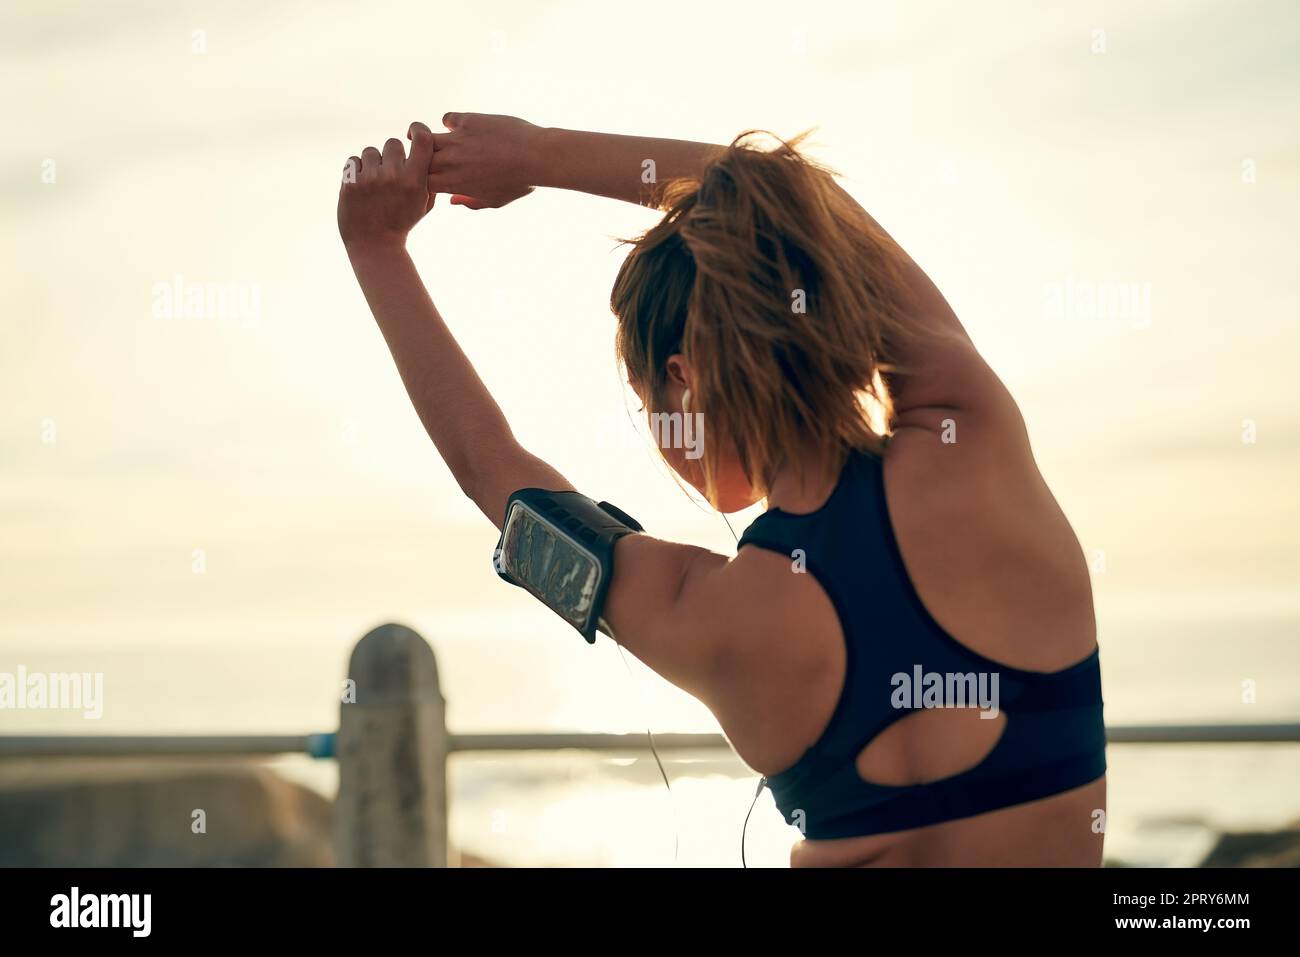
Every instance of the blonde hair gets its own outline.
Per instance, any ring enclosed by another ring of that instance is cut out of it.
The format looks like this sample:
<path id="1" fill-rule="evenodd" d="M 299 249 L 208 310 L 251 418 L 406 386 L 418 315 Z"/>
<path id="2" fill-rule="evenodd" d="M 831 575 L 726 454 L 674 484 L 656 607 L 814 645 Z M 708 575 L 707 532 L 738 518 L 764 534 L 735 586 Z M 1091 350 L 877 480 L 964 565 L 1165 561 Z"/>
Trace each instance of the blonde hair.
<path id="1" fill-rule="evenodd" d="M 611 307 L 618 320 L 616 349 L 630 382 L 653 412 L 662 408 L 667 358 L 680 351 L 693 368 L 692 409 L 702 413 L 707 430 L 702 460 L 708 500 L 716 506 L 720 459 L 729 442 L 751 483 L 765 496 L 776 473 L 803 442 L 819 452 L 840 456 L 849 449 L 882 450 L 882 434 L 872 427 L 865 400 L 876 399 L 888 415 L 889 399 L 881 375 L 895 369 L 899 344 L 911 334 L 902 309 L 904 254 L 835 182 L 831 171 L 809 160 L 797 149 L 807 134 L 763 150 L 752 142 L 761 131 L 744 132 L 695 179 L 678 180 L 664 186 L 662 220 L 631 244 L 611 292 Z"/>

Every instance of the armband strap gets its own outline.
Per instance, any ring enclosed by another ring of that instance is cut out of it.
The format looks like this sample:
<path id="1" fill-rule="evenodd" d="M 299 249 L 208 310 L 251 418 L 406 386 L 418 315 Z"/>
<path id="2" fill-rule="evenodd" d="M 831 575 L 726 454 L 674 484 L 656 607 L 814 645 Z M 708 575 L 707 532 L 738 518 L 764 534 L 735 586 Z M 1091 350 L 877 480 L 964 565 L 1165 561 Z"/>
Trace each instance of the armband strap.
<path id="1" fill-rule="evenodd" d="M 597 630 L 611 634 L 602 617 L 605 598 L 614 574 L 614 545 L 620 537 L 644 530 L 637 521 L 607 502 L 597 502 L 577 492 L 525 488 L 515 491 L 507 501 L 501 535 L 496 550 L 494 564 L 499 577 L 530 592 L 581 633 L 589 643 L 594 643 Z"/>

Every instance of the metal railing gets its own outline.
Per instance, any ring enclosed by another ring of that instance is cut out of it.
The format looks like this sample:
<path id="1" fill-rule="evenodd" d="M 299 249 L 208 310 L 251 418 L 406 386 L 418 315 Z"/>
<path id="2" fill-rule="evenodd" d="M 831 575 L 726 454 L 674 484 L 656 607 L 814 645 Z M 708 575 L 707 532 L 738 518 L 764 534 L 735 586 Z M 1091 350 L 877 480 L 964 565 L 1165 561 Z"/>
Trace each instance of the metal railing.
<path id="1" fill-rule="evenodd" d="M 319 759 L 335 759 L 335 732 L 289 735 L 0 735 L 0 759 L 23 757 L 141 757 L 264 756 L 299 755 Z M 647 743 L 646 733 L 447 733 L 447 753 L 574 750 L 627 753 L 645 750 Z M 1107 727 L 1108 744 L 1157 744 L 1300 743 L 1300 723 L 1189 725 L 1123 725 Z M 659 751 L 731 750 L 724 735 L 713 733 L 658 733 L 653 740 Z"/>

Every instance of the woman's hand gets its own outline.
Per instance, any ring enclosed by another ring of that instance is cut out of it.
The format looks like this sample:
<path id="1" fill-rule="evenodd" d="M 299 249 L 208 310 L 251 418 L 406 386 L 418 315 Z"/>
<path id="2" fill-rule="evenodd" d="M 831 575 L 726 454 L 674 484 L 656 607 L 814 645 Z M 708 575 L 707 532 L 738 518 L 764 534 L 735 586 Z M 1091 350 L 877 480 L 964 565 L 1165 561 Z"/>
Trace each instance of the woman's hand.
<path id="1" fill-rule="evenodd" d="M 446 113 L 442 123 L 451 132 L 434 135 L 435 148 L 428 178 L 428 193 L 451 193 L 451 203 L 474 209 L 499 208 L 531 192 L 538 183 L 538 174 L 544 129 L 512 116 L 472 113 Z"/>
<path id="2" fill-rule="evenodd" d="M 434 196 L 427 186 L 427 174 L 435 147 L 433 133 L 423 123 L 413 123 L 407 133 L 412 142 L 409 159 L 400 140 L 390 137 L 382 151 L 368 146 L 360 156 L 352 156 L 345 167 L 337 211 L 340 234 L 349 250 L 362 246 L 404 245 L 406 236 L 433 206 Z"/>

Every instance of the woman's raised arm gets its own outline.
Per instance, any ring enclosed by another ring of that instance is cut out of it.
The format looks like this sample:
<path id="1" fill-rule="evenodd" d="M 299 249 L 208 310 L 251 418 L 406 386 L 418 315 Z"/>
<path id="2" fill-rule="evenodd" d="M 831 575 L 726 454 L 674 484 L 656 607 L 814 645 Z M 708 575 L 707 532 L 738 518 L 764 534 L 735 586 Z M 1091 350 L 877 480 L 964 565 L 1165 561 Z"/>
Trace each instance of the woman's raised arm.
<path id="1" fill-rule="evenodd" d="M 501 207 L 541 186 L 573 190 L 658 208 L 662 185 L 676 178 L 696 176 L 725 148 L 715 145 L 679 140 L 538 127 L 519 118 L 502 115 L 452 112 L 442 118 L 449 132 L 434 135 L 436 149 L 430 167 L 429 192 L 451 194 L 451 203 L 476 209 Z"/>
<path id="2" fill-rule="evenodd" d="M 661 185 L 676 179 L 700 175 L 709 162 L 724 151 L 724 147 L 689 141 L 550 128 L 543 131 L 542 185 L 584 192 L 656 208 L 660 207 Z"/>
<path id="3" fill-rule="evenodd" d="M 388 345 L 416 412 L 462 489 L 499 528 L 502 524 L 507 501 L 512 492 L 528 486 L 564 492 L 573 488 L 558 471 L 520 446 L 499 407 L 458 345 L 427 292 L 405 248 L 407 233 L 429 212 L 433 198 L 424 184 L 433 146 L 431 132 L 421 124 L 412 124 L 410 158 L 397 138 L 388 140 L 382 151 L 373 147 L 350 159 L 338 199 L 338 226 L 356 277 Z M 758 595 L 736 598 L 746 584 L 720 572 L 728 565 L 726 557 L 640 535 L 628 535 L 618 542 L 617 567 L 605 613 L 622 644 L 653 669 L 690 691 L 708 687 L 732 633 L 717 624 L 719 610 L 738 603 L 759 609 Z"/>
<path id="4" fill-rule="evenodd" d="M 519 487 L 536 486 L 563 491 L 571 488 L 562 475 L 519 445 L 501 411 L 438 312 L 406 250 L 406 235 L 433 206 L 424 181 L 432 148 L 432 133 L 422 124 L 411 125 L 411 157 L 406 157 L 400 140 L 389 139 L 382 150 L 371 147 L 350 159 L 337 202 L 339 229 L 358 282 L 387 343 L 417 415 L 462 489 L 496 525 L 500 526 L 508 496 Z"/>

